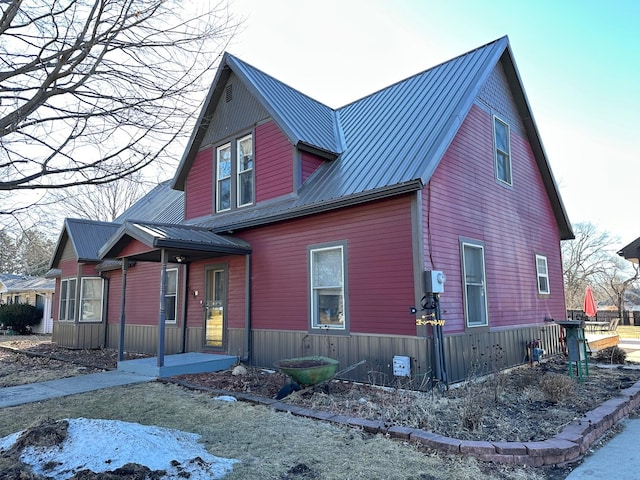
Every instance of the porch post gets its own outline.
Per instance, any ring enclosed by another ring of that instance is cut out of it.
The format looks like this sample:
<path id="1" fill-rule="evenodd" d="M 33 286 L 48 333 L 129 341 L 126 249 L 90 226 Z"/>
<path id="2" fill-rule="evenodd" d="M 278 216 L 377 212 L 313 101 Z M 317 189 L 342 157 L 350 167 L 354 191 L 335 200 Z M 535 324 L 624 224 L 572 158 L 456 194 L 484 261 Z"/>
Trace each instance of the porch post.
<path id="1" fill-rule="evenodd" d="M 122 261 L 122 276 L 121 299 L 121 305 L 119 325 L 120 327 L 119 333 L 118 352 L 118 361 L 124 361 L 124 350 L 125 328 L 125 314 L 126 292 L 126 277 L 128 265 L 128 259 L 124 258 Z"/>
<path id="2" fill-rule="evenodd" d="M 166 314 L 165 309 L 166 287 L 167 254 L 165 249 L 161 249 L 161 259 L 160 304 L 158 328 L 158 341 L 157 364 L 158 367 L 164 367 L 164 354 L 165 334 Z"/>

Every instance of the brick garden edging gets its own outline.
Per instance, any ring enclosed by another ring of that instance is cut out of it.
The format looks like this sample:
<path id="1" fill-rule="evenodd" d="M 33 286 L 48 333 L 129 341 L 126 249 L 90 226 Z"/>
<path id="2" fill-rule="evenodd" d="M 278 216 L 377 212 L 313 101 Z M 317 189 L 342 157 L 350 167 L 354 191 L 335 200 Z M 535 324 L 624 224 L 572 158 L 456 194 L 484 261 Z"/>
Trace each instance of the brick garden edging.
<path id="1" fill-rule="evenodd" d="M 221 394 L 232 395 L 241 400 L 269 406 L 276 410 L 310 418 L 360 428 L 369 433 L 382 433 L 394 438 L 421 444 L 427 447 L 447 453 L 470 455 L 481 460 L 504 464 L 538 467 L 576 461 L 602 436 L 614 425 L 640 406 L 640 380 L 628 388 L 620 391 L 620 396 L 610 399 L 567 425 L 560 433 L 549 439 L 543 441 L 521 442 L 502 442 L 462 440 L 444 436 L 425 430 L 388 424 L 382 421 L 368 420 L 320 411 L 281 402 L 277 400 L 251 394 L 231 392 L 206 387 L 179 380 L 162 379 L 168 383 L 173 383 L 187 388 Z"/>

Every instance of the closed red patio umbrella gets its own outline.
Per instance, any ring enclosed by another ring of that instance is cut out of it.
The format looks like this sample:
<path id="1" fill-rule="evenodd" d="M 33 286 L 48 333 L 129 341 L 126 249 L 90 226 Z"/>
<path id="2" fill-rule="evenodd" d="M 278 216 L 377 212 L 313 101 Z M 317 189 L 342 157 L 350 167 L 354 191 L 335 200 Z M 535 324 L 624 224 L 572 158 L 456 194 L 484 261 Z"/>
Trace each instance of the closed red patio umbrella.
<path id="1" fill-rule="evenodd" d="M 587 286 L 585 294 L 583 306 L 583 310 L 588 317 L 595 317 L 597 313 L 597 307 L 591 287 Z"/>

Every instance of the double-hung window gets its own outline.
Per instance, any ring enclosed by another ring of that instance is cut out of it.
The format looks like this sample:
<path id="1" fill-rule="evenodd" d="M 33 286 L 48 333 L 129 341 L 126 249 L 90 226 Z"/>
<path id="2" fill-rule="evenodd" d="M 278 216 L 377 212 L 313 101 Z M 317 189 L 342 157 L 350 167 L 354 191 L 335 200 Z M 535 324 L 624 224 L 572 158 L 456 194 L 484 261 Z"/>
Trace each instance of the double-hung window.
<path id="1" fill-rule="evenodd" d="M 253 142 L 253 136 L 249 134 L 224 144 L 216 149 L 216 211 L 221 212 L 253 204 L 255 193 Z"/>
<path id="2" fill-rule="evenodd" d="M 217 166 L 216 170 L 217 186 L 216 193 L 217 191 L 216 211 L 228 211 L 231 207 L 231 145 L 229 143 L 217 148 Z"/>
<path id="3" fill-rule="evenodd" d="M 550 294 L 549 276 L 548 269 L 547 256 L 537 255 L 535 257 L 536 261 L 537 281 L 539 294 Z"/>
<path id="4" fill-rule="evenodd" d="M 461 246 L 462 254 L 462 262 L 464 289 L 465 311 L 466 323 L 467 327 L 483 327 L 488 325 L 486 281 L 484 254 L 484 248 L 482 244 L 477 242 L 463 241 Z"/>
<path id="5" fill-rule="evenodd" d="M 81 278 L 80 317 L 80 321 L 89 322 L 98 322 L 102 321 L 103 300 L 103 279 L 98 277 Z"/>
<path id="6" fill-rule="evenodd" d="M 326 329 L 346 331 L 347 325 L 346 310 L 344 245 L 325 247 L 309 249 L 310 269 L 311 329 Z"/>
<path id="7" fill-rule="evenodd" d="M 178 273 L 178 269 L 168 269 L 166 273 L 165 311 L 165 319 L 166 323 L 176 323 L 177 315 L 177 295 Z"/>
<path id="8" fill-rule="evenodd" d="M 510 137 L 508 124 L 496 117 L 494 117 L 494 135 L 495 157 L 495 168 L 497 180 L 508 185 L 512 185 L 512 167 L 510 149 Z"/>
<path id="9" fill-rule="evenodd" d="M 253 147 L 252 136 L 248 135 L 237 141 L 237 203 L 238 207 L 249 205 L 253 203 L 254 185 L 253 160 Z"/>
<path id="10" fill-rule="evenodd" d="M 75 317 L 76 291 L 77 279 L 64 279 L 61 281 L 60 294 L 60 300 L 59 321 L 74 321 Z"/>

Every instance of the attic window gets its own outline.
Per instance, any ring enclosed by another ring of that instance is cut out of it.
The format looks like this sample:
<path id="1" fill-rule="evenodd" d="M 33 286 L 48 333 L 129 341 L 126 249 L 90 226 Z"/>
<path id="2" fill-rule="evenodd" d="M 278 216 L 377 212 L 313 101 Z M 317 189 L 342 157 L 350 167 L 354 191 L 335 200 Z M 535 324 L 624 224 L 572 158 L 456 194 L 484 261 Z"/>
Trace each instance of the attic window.
<path id="1" fill-rule="evenodd" d="M 233 93 L 232 88 L 232 84 L 230 84 L 226 86 L 225 93 L 225 102 L 230 102 L 232 99 Z"/>

